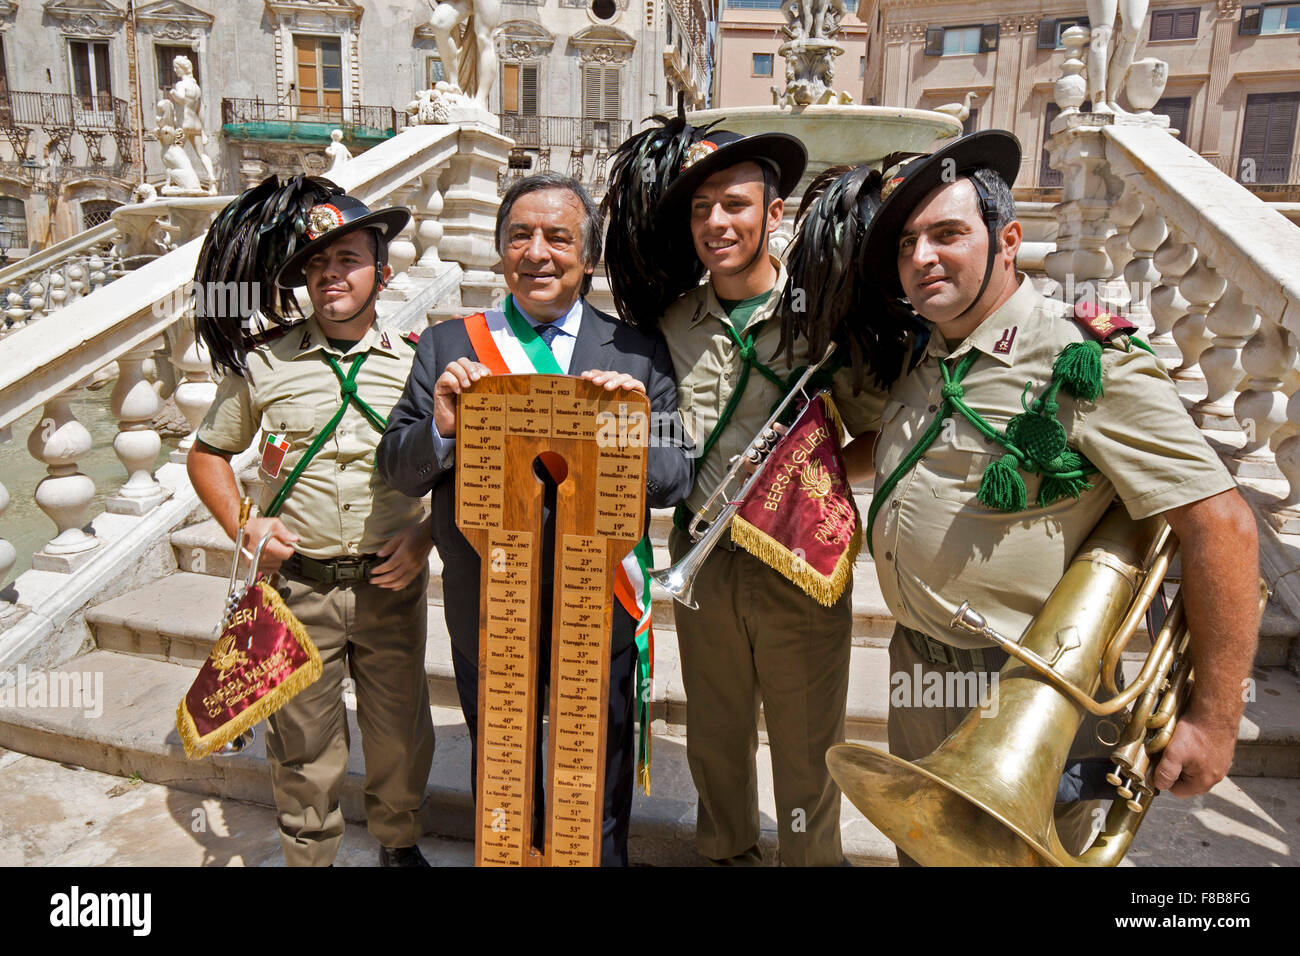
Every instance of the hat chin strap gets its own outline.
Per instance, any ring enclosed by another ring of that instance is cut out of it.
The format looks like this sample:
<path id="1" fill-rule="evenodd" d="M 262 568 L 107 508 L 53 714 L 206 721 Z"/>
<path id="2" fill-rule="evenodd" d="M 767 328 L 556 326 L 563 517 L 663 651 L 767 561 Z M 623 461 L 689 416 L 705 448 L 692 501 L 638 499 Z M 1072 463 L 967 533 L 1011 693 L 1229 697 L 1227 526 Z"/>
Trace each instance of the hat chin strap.
<path id="1" fill-rule="evenodd" d="M 963 318 L 980 301 L 990 282 L 997 252 L 998 244 L 995 226 L 997 217 L 996 211 L 992 206 L 991 199 L 986 188 L 971 176 L 965 176 L 975 189 L 988 236 L 988 249 L 983 280 L 977 293 L 972 301 L 954 320 Z"/>

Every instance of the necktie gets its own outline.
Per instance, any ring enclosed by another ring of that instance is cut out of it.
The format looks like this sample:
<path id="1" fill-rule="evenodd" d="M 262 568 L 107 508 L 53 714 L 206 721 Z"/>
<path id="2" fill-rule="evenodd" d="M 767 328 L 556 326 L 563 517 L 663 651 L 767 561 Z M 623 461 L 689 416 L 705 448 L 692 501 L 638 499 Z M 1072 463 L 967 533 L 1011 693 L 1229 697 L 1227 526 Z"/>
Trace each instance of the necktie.
<path id="1" fill-rule="evenodd" d="M 560 333 L 560 329 L 553 323 L 547 323 L 537 327 L 537 331 L 546 346 L 553 351 L 552 344 L 557 335 Z"/>

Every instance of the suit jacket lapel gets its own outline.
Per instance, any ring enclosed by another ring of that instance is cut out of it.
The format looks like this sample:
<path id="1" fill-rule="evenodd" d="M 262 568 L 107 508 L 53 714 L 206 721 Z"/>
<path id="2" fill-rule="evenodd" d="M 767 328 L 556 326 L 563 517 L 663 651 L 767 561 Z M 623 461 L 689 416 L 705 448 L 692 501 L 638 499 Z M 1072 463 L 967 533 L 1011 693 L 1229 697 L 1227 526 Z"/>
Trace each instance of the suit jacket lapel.
<path id="1" fill-rule="evenodd" d="M 613 341 L 615 327 L 583 298 L 583 313 L 569 368 L 569 374 L 578 375 L 589 369 L 605 369 L 609 367 L 606 354 Z"/>

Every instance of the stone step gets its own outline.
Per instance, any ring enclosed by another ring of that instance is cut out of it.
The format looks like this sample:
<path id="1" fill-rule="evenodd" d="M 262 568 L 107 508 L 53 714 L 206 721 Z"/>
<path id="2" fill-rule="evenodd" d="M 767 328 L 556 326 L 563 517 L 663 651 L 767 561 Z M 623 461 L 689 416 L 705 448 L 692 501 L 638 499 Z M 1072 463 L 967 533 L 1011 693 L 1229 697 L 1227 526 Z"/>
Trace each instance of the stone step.
<path id="1" fill-rule="evenodd" d="M 101 650 L 196 667 L 210 654 L 225 590 L 222 580 L 207 575 L 179 572 L 87 611 L 86 619 Z M 1253 696 L 1240 725 L 1233 773 L 1246 776 L 1300 777 L 1300 681 L 1283 667 L 1256 667 Z M 886 648 L 874 646 L 855 646 L 851 649 L 850 682 L 846 719 L 846 739 L 875 744 L 884 742 L 888 699 L 891 688 Z M 656 628 L 656 672 L 652 696 L 653 713 L 672 730 L 685 733 L 685 704 L 675 631 Z M 433 703 L 452 707 L 457 703 L 448 634 L 438 607 L 430 606 L 426 667 Z M 1129 654 L 1125 670 L 1131 680 L 1141 664 Z"/>
<path id="2" fill-rule="evenodd" d="M 265 758 L 265 725 L 259 726 L 256 744 L 241 755 L 196 761 L 186 759 L 174 725 L 174 703 L 183 697 L 195 675 L 195 668 L 100 650 L 66 663 L 61 672 L 103 675 L 103 714 L 90 717 L 77 708 L 17 707 L 0 709 L 0 748 L 124 777 L 136 777 L 185 791 L 272 805 L 269 764 Z M 704 861 L 694 852 L 693 838 L 696 797 L 686 762 L 684 737 L 661 731 L 655 738 L 651 795 L 635 792 L 629 849 L 633 864 L 698 865 Z M 426 832 L 461 839 L 473 839 L 468 734 L 457 707 L 432 706 L 437 744 L 423 812 Z M 842 814 L 845 854 L 856 865 L 891 865 L 894 861 L 892 845 L 845 799 Z M 345 693 L 352 746 L 340 803 L 346 820 L 364 823 L 362 755 L 353 697 Z M 774 859 L 776 843 L 775 805 L 770 787 L 770 764 L 766 744 L 760 744 L 758 760 L 763 845 L 768 859 Z"/>
<path id="3" fill-rule="evenodd" d="M 62 674 L 103 675 L 102 704 L 88 714 L 78 707 L 18 706 L 0 708 L 0 748 L 124 778 L 139 779 L 185 792 L 268 805 L 272 802 L 269 768 L 264 756 L 265 724 L 258 728 L 258 741 L 242 755 L 192 762 L 185 757 L 174 726 L 174 702 L 182 697 L 194 677 L 194 668 L 100 650 L 75 659 L 58 669 Z M 1290 865 L 1300 850 L 1300 835 L 1290 823 L 1296 809 L 1295 780 L 1242 775 L 1234 768 L 1233 776 L 1219 783 L 1209 794 L 1185 801 L 1162 795 L 1154 804 L 1124 865 Z M 697 865 L 702 861 L 693 848 L 695 794 L 686 764 L 684 737 L 661 731 L 655 741 L 651 796 L 635 793 L 630 841 L 631 861 L 643 865 Z M 431 709 L 438 741 L 424 807 L 425 831 L 447 837 L 473 839 L 468 734 L 456 708 L 435 705 Z M 893 846 L 845 799 L 842 805 L 842 832 L 846 856 L 857 865 L 892 865 Z M 348 822 L 363 823 L 363 766 L 353 696 L 344 692 L 352 746 L 340 803 Z M 769 862 L 775 859 L 776 825 L 767 746 L 760 744 L 758 755 L 762 841 Z"/>

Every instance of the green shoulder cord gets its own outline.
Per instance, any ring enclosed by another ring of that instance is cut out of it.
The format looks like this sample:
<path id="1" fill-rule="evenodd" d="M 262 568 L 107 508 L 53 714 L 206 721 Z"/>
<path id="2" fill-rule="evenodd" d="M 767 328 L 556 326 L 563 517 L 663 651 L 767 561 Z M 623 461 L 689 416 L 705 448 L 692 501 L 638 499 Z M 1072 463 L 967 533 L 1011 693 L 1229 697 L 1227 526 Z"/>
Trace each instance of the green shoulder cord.
<path id="1" fill-rule="evenodd" d="M 1068 447 L 1065 428 L 1056 417 L 1059 407 L 1055 397 L 1062 388 L 1072 396 L 1091 402 L 1102 395 L 1102 347 L 1096 340 L 1067 345 L 1054 360 L 1052 380 L 1032 405 L 1026 400 L 1033 383 L 1026 383 L 1021 401 L 1023 412 L 1010 419 L 1005 432 L 999 432 L 964 402 L 962 382 L 980 353 L 972 348 L 951 372 L 945 362 L 938 363 L 944 381 L 940 392 L 944 401 L 928 428 L 873 496 L 868 515 L 867 534 L 868 549 L 874 554 L 872 536 L 877 512 L 899 482 L 918 463 L 941 432 L 945 420 L 955 410 L 988 439 L 998 442 L 1007 452 L 986 468 L 976 499 L 986 506 L 1011 513 L 1025 509 L 1027 494 L 1020 472 L 1043 474 L 1036 502 L 1042 508 L 1068 495 L 1076 499 L 1091 486 L 1086 479 L 1099 470 L 1080 453 Z"/>
<path id="2" fill-rule="evenodd" d="M 290 491 L 311 461 L 333 434 L 346 411 L 349 404 L 355 404 L 359 410 L 379 432 L 386 431 L 387 419 L 376 412 L 362 399 L 357 395 L 356 376 L 362 364 L 369 354 L 368 350 L 357 356 L 345 376 L 337 361 L 328 353 L 324 353 L 331 368 L 339 380 L 342 399 L 340 407 L 328 424 L 313 440 L 299 461 L 287 477 L 264 514 L 265 518 L 277 516 Z"/>
<path id="3" fill-rule="evenodd" d="M 742 363 L 735 389 L 722 411 L 718 421 L 708 436 L 696 462 L 696 468 L 708 456 L 732 418 L 745 390 L 751 370 L 755 368 L 766 378 L 783 390 L 782 398 L 789 384 L 775 372 L 755 358 L 755 347 L 752 334 L 746 334 L 743 340 L 729 321 L 722 324 L 739 349 Z M 684 501 L 674 510 L 674 522 L 679 529 L 684 531 L 686 527 L 687 510 Z M 796 375 L 802 374 L 802 368 L 796 371 Z"/>

